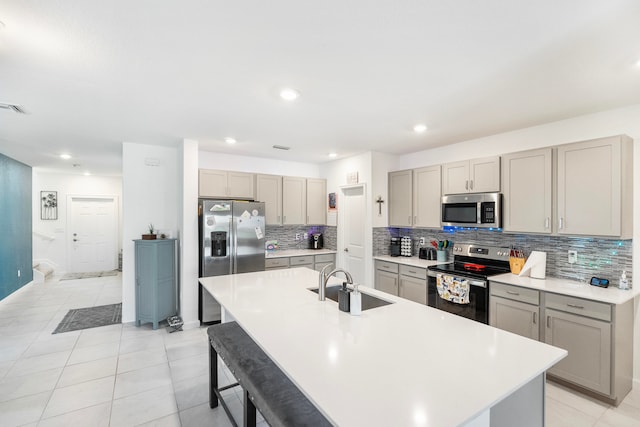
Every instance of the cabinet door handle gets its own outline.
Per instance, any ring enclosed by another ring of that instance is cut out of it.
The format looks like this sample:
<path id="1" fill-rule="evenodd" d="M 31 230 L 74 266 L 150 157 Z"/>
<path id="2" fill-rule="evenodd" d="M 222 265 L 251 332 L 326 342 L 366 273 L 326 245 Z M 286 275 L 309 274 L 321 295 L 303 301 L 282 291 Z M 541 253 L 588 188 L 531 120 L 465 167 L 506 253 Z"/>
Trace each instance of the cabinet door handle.
<path id="1" fill-rule="evenodd" d="M 411 215 L 409 215 L 408 218 L 408 224 L 411 225 L 412 223 L 411 219 L 412 219 Z"/>
<path id="2" fill-rule="evenodd" d="M 280 217 L 278 214 L 277 218 L 277 222 L 280 222 Z"/>
<path id="3" fill-rule="evenodd" d="M 412 270 L 408 270 L 409 273 L 416 274 L 417 272 Z"/>
<path id="4" fill-rule="evenodd" d="M 307 225 L 309 222 L 309 215 L 307 215 Z"/>
<path id="5" fill-rule="evenodd" d="M 507 294 L 514 295 L 519 295 L 519 293 L 517 292 L 507 290 L 507 292 L 506 290 Z"/>
<path id="6" fill-rule="evenodd" d="M 548 217 L 546 217 L 545 222 L 545 229 L 549 229 L 550 223 L 550 218 Z"/>
<path id="7" fill-rule="evenodd" d="M 548 328 L 552 327 L 550 325 L 551 317 L 552 316 L 548 315 L 547 316 L 546 324 L 547 328 Z"/>
<path id="8" fill-rule="evenodd" d="M 283 223 L 286 223 L 286 216 L 287 215 L 283 216 Z"/>
<path id="9" fill-rule="evenodd" d="M 567 303 L 567 306 L 570 307 L 580 309 L 584 309 L 584 306 L 582 306 L 574 304 Z"/>
<path id="10" fill-rule="evenodd" d="M 473 190 L 474 182 L 473 180 L 470 180 L 470 190 Z"/>
<path id="11" fill-rule="evenodd" d="M 417 224 L 417 216 L 414 216 L 414 224 Z"/>
<path id="12" fill-rule="evenodd" d="M 559 220 L 559 229 L 563 229 L 564 227 L 564 221 L 563 217 L 560 217 Z"/>
<path id="13" fill-rule="evenodd" d="M 467 179 L 465 182 L 465 190 L 469 190 L 469 182 Z"/>
<path id="14" fill-rule="evenodd" d="M 533 312 L 533 324 L 536 324 L 537 319 L 536 321 L 537 313 L 535 312 Z"/>

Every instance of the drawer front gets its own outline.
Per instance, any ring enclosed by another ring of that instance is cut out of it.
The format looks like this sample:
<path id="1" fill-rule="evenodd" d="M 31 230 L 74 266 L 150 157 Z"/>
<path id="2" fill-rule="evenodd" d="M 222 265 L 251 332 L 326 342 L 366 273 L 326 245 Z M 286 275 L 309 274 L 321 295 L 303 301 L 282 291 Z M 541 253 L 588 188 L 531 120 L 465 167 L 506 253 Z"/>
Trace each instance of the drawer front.
<path id="1" fill-rule="evenodd" d="M 265 267 L 266 269 L 273 268 L 288 268 L 289 266 L 289 258 L 283 257 L 285 258 L 269 258 L 265 260 Z"/>
<path id="2" fill-rule="evenodd" d="M 539 291 L 531 289 L 494 282 L 490 282 L 490 294 L 496 296 L 535 305 L 539 305 Z"/>
<path id="3" fill-rule="evenodd" d="M 427 270 L 423 268 L 407 266 L 405 265 L 400 265 L 400 274 L 403 275 L 420 279 L 425 279 L 426 281 L 427 275 Z"/>
<path id="4" fill-rule="evenodd" d="M 289 263 L 291 267 L 307 265 L 312 265 L 314 262 L 314 256 L 298 256 L 294 257 L 291 257 Z"/>
<path id="5" fill-rule="evenodd" d="M 611 321 L 612 317 L 611 304 L 604 303 L 568 296 L 550 293 L 545 293 L 545 303 L 547 308 L 551 308 L 557 310 L 576 314 L 606 321 Z"/>
<path id="6" fill-rule="evenodd" d="M 393 263 L 384 261 L 381 261 L 377 260 L 375 264 L 376 268 L 377 269 L 393 273 L 398 273 L 398 264 Z"/>
<path id="7" fill-rule="evenodd" d="M 318 263 L 334 263 L 335 261 L 335 254 L 318 254 L 320 255 L 315 255 L 315 262 Z"/>

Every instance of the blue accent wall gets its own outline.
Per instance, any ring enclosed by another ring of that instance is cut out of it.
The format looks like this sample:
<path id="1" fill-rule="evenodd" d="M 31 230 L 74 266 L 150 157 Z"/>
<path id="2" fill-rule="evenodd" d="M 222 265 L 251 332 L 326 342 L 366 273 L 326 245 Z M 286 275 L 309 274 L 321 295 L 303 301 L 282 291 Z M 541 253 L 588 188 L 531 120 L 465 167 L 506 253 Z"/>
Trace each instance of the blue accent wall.
<path id="1" fill-rule="evenodd" d="M 33 280 L 32 261 L 32 168 L 22 163 L 0 154 L 0 297 L 2 299 Z M 20 269 L 21 276 L 17 277 Z"/>

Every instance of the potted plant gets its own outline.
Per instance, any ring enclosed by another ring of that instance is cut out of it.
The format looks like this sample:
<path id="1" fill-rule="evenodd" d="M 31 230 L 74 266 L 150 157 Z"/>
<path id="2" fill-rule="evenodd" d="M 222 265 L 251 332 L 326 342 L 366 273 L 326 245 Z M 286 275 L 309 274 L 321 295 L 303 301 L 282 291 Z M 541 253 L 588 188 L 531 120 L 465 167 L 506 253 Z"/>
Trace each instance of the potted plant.
<path id="1" fill-rule="evenodd" d="M 155 231 L 153 224 L 150 223 L 148 227 L 149 230 L 149 234 L 142 234 L 142 240 L 154 240 L 158 237 L 157 236 L 154 231 Z"/>

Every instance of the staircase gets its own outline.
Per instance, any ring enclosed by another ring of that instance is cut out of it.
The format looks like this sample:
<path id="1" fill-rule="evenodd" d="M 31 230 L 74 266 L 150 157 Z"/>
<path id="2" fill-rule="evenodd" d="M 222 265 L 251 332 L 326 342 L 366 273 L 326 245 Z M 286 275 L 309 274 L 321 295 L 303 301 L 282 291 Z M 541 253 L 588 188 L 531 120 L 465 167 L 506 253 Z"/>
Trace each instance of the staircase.
<path id="1" fill-rule="evenodd" d="M 43 283 L 52 276 L 54 272 L 54 268 L 45 262 L 34 262 L 33 267 L 33 283 Z"/>

